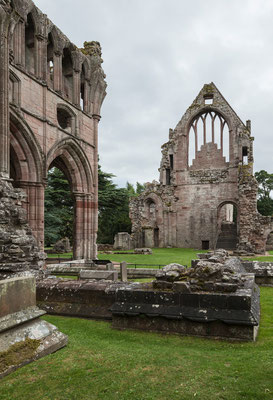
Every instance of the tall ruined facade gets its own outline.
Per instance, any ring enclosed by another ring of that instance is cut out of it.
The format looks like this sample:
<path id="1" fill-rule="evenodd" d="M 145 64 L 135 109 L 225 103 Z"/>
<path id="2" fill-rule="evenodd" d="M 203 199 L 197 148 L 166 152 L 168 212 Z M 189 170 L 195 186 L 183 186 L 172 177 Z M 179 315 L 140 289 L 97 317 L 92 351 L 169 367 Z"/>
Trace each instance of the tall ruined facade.
<path id="1" fill-rule="evenodd" d="M 74 201 L 74 258 L 93 258 L 96 254 L 97 212 L 98 208 L 97 201 L 98 183 L 97 178 L 98 128 L 101 106 L 106 93 L 105 76 L 101 66 L 101 49 L 98 42 L 84 42 L 84 49 L 78 49 L 34 4 L 31 0 L 0 0 L 0 178 L 11 181 L 14 187 L 23 189 L 26 194 L 25 206 L 29 224 L 39 246 L 43 248 L 44 228 L 44 194 L 48 170 L 55 166 L 64 173 L 69 182 Z"/>
<path id="2" fill-rule="evenodd" d="M 144 193 L 130 201 L 130 215 L 132 222 L 132 236 L 135 246 L 162 247 L 201 248 L 205 249 L 220 247 L 258 252 L 264 252 L 266 239 L 272 229 L 271 217 L 263 217 L 257 211 L 256 203 L 257 195 L 257 183 L 253 175 L 253 140 L 250 121 L 244 124 L 212 82 L 205 85 L 177 125 L 175 129 L 169 131 L 169 141 L 162 146 L 162 158 L 160 168 L 160 182 L 146 183 Z"/>

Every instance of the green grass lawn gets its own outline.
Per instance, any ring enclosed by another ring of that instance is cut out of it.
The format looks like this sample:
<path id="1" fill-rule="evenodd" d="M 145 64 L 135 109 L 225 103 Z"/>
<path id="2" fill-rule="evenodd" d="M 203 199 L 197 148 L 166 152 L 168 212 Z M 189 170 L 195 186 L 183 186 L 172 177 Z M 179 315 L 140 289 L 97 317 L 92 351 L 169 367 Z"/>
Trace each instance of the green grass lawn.
<path id="1" fill-rule="evenodd" d="M 69 343 L 67 347 L 53 354 L 26 366 L 1 380 L 0 400 L 101 400 L 190 400 L 194 399 L 211 400 L 273 400 L 273 288 L 261 288 L 262 319 L 257 343 L 233 343 L 195 338 L 130 331 L 118 331 L 111 329 L 110 323 L 80 319 L 46 316 L 46 320 L 58 326 L 61 331 L 69 335 Z"/>
<path id="2" fill-rule="evenodd" d="M 120 262 L 125 261 L 128 263 L 134 263 L 141 264 L 149 266 L 149 264 L 160 265 L 166 265 L 170 263 L 177 263 L 190 266 L 191 264 L 191 260 L 197 258 L 197 253 L 201 253 L 206 251 L 190 249 L 172 248 L 155 248 L 157 249 L 152 249 L 153 253 L 152 255 L 137 255 L 132 253 L 130 254 L 104 254 L 102 253 L 98 255 L 98 259 L 108 259 L 112 261 Z"/>

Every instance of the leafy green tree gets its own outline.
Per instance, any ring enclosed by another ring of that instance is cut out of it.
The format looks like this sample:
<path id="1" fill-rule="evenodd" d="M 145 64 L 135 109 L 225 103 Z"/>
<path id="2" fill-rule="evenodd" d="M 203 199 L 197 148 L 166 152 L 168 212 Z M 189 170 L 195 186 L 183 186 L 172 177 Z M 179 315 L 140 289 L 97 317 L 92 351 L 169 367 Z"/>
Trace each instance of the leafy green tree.
<path id="1" fill-rule="evenodd" d="M 71 194 L 69 183 L 62 171 L 54 167 L 48 173 L 48 183 L 45 192 L 45 245 L 49 246 L 64 237 L 68 237 L 72 244 L 73 238 L 73 227 L 74 203 Z"/>
<path id="2" fill-rule="evenodd" d="M 127 181 L 126 188 L 118 188 L 116 184 L 113 183 L 112 179 L 114 175 L 110 173 L 103 172 L 99 165 L 98 174 L 98 208 L 99 212 L 98 221 L 98 243 L 113 243 L 115 234 L 119 232 L 131 232 L 131 221 L 129 217 L 129 197 L 138 195 L 143 190 L 143 186 L 137 182 L 137 189 L 135 190 L 133 185 L 128 182 Z"/>
<path id="3" fill-rule="evenodd" d="M 255 177 L 259 183 L 257 207 L 259 212 L 263 215 L 273 215 L 273 200 L 271 196 L 271 192 L 273 191 L 273 174 L 269 174 L 267 171 L 263 170 L 260 171 L 255 173 Z"/>

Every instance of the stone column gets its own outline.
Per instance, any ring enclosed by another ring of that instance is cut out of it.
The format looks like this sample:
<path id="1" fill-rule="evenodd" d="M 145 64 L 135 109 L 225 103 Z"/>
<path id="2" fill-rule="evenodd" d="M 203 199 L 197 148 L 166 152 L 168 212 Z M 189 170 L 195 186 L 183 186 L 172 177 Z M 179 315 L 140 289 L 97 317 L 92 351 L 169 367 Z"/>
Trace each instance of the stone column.
<path id="1" fill-rule="evenodd" d="M 98 226 L 98 126 L 100 119 L 100 115 L 94 114 L 92 115 L 93 119 L 93 124 L 94 144 L 95 148 L 94 149 L 94 168 L 93 172 L 94 180 L 94 189 L 93 210 L 93 217 L 94 215 L 93 224 L 94 239 L 93 252 L 93 258 L 96 258 L 97 252 L 97 247 L 96 242 Z"/>
<path id="2" fill-rule="evenodd" d="M 9 31 L 11 20 L 11 16 L 0 5 L 0 178 L 9 178 L 10 158 L 10 149 L 9 126 Z"/>
<path id="3" fill-rule="evenodd" d="M 28 222 L 32 230 L 33 235 L 35 238 L 40 249 L 43 249 L 44 245 L 44 185 L 40 183 L 32 182 L 19 182 L 19 187 L 24 190 L 27 196 L 27 201 L 26 206 L 27 216 Z"/>
<path id="4" fill-rule="evenodd" d="M 53 87 L 55 91 L 60 92 L 62 91 L 62 53 L 58 51 L 54 53 L 53 60 Z"/>
<path id="5" fill-rule="evenodd" d="M 80 106 L 80 71 L 75 69 L 73 69 L 73 104 L 77 105 L 75 106 Z"/>
<path id="6" fill-rule="evenodd" d="M 45 52 L 44 49 L 45 39 L 42 35 L 38 34 L 37 34 L 35 38 L 36 43 L 35 46 L 35 73 L 37 77 L 41 79 L 45 79 L 44 72 L 44 56 Z"/>
<path id="7" fill-rule="evenodd" d="M 83 210 L 84 206 L 83 195 L 82 193 L 75 193 L 74 191 L 75 206 L 74 204 L 74 234 L 73 253 L 74 259 L 82 259 L 83 257 L 83 235 L 82 231 L 83 227 Z"/>

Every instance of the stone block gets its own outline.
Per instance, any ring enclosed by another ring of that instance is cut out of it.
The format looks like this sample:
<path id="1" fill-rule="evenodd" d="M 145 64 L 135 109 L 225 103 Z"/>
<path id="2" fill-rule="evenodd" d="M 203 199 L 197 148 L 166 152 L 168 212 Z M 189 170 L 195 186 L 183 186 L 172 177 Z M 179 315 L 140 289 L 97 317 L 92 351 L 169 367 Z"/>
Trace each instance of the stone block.
<path id="1" fill-rule="evenodd" d="M 128 278 L 127 269 L 127 264 L 126 262 L 122 262 L 120 265 L 120 269 L 121 279 L 122 282 L 127 282 Z"/>
<path id="2" fill-rule="evenodd" d="M 109 280 L 116 281 L 118 278 L 118 272 L 114 271 L 108 271 L 88 270 L 81 270 L 80 273 L 80 279 L 88 279 L 105 280 Z"/>
<path id="3" fill-rule="evenodd" d="M 26 278 L 14 278 L 0 281 L 0 318 L 6 315 L 15 313 L 19 311 L 27 308 L 36 305 L 36 286 L 34 277 L 28 277 Z"/>

